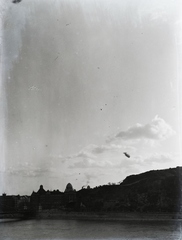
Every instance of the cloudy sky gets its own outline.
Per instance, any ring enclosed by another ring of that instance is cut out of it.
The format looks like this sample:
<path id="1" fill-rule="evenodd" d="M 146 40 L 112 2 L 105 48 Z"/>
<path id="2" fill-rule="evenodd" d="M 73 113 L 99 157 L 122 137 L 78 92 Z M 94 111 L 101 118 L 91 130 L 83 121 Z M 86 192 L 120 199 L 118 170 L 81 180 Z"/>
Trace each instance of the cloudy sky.
<path id="1" fill-rule="evenodd" d="M 162 169 L 181 165 L 181 123 L 182 117 L 180 105 L 181 75 L 180 65 L 182 36 L 181 31 L 182 20 L 180 12 L 181 8 L 180 0 L 39 0 L 24 0 L 16 4 L 9 0 L 0 3 L 1 25 L 0 39 L 1 43 L 1 69 L 0 92 L 0 155 L 0 194 L 4 192 L 11 194 L 30 194 L 42 184 L 47 191 L 57 189 L 64 191 L 66 185 L 69 181 L 77 191 L 84 185 L 94 186 L 120 182 L 128 175 L 140 173 L 152 169 Z M 127 152 L 131 158 L 126 157 L 122 152 Z"/>

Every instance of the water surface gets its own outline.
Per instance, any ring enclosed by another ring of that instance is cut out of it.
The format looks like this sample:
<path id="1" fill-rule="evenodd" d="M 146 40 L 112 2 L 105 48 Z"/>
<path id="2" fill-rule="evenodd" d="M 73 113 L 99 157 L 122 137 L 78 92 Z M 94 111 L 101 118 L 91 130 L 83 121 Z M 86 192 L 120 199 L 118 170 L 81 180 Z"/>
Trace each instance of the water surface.
<path id="1" fill-rule="evenodd" d="M 103 222 L 99 221 L 88 221 L 66 220 L 28 220 L 24 221 L 2 222 L 0 224 L 0 239 L 5 240 L 59 240 L 72 239 L 76 240 L 93 239 L 102 240 L 100 239 L 127 240 L 131 239 L 140 240 L 154 239 L 163 240 L 182 240 L 181 228 L 182 222 L 149 222 L 127 221 L 117 222 L 107 221 Z"/>

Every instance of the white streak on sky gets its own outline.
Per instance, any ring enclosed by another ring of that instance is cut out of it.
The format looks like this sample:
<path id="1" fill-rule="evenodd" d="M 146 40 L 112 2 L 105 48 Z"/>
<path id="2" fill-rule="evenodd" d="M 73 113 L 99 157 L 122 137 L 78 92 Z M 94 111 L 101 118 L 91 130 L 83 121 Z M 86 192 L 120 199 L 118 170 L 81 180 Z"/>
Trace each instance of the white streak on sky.
<path id="1" fill-rule="evenodd" d="M 6 104 L 5 97 L 4 78 L 4 60 L 3 56 L 4 51 L 3 44 L 3 23 L 6 10 L 6 6 L 5 1 L 1 1 L 0 4 L 0 67 L 1 65 L 0 72 L 0 191 L 3 192 L 4 190 L 4 180 L 5 162 L 5 142 L 6 144 L 5 135 L 5 108 Z"/>

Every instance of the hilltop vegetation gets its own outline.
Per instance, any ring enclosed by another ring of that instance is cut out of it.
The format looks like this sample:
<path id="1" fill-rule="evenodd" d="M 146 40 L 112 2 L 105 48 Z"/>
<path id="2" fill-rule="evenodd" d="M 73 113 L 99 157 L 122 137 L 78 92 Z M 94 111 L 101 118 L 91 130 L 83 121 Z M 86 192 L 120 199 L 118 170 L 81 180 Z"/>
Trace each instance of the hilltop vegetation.
<path id="1" fill-rule="evenodd" d="M 182 167 L 177 167 L 164 170 L 155 170 L 136 175 L 132 175 L 125 178 L 123 182 L 118 185 L 107 185 L 96 187 L 92 189 L 83 189 L 77 192 L 77 208 L 81 205 L 81 210 L 94 211 L 127 211 L 150 212 L 176 212 L 181 211 L 181 194 L 182 172 Z"/>

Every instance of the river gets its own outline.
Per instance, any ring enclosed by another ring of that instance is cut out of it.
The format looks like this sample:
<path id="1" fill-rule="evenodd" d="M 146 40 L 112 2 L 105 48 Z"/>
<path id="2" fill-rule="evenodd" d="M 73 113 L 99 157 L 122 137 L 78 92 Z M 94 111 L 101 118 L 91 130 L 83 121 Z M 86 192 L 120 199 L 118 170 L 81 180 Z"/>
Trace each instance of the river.
<path id="1" fill-rule="evenodd" d="M 102 240 L 106 239 L 111 240 L 127 240 L 131 239 L 140 240 L 147 240 L 151 239 L 164 240 L 182 240 L 182 222 L 170 222 L 170 223 L 166 221 L 162 222 L 156 221 L 158 222 L 150 221 L 146 222 L 132 221 L 92 221 L 70 220 L 25 220 L 27 221 L 22 221 L 0 222 L 0 239 L 5 240 L 72 240 L 70 239 L 80 240 L 93 239 Z"/>

